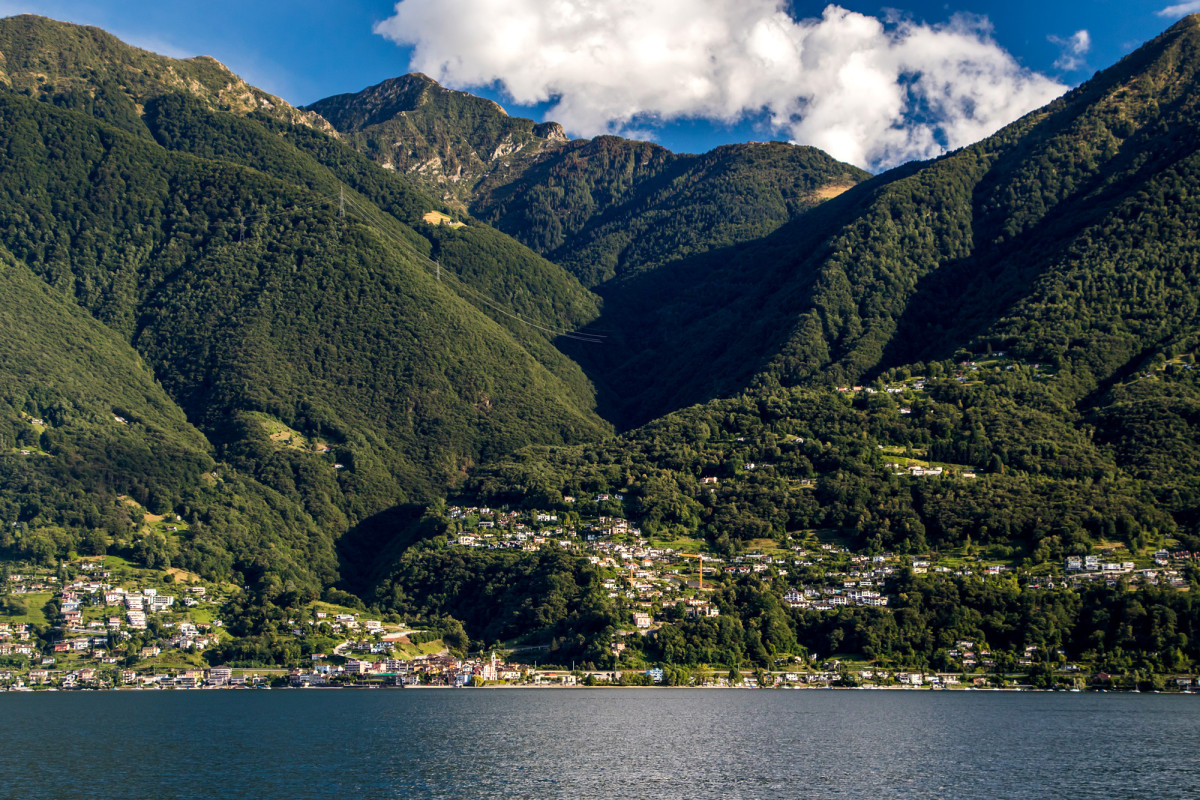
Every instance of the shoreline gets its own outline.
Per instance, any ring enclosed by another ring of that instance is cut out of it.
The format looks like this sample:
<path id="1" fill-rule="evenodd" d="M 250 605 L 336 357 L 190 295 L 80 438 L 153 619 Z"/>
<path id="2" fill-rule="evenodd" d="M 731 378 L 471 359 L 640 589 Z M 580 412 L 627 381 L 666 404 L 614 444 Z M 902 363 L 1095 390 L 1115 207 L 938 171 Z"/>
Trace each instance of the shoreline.
<path id="1" fill-rule="evenodd" d="M 29 687 L 0 689 L 0 694 L 12 693 L 31 694 L 100 692 L 109 693 L 148 692 L 281 691 L 312 691 L 415 690 L 419 691 L 444 690 L 548 690 L 552 691 L 583 690 L 735 691 L 739 692 L 758 691 L 878 691 L 920 693 L 1000 693 L 1075 694 L 1148 694 L 1177 696 L 1196 695 L 1191 691 L 1176 691 L 1117 689 L 1044 689 L 1028 687 L 970 687 L 935 689 L 925 687 L 879 686 L 843 687 L 821 686 L 792 686 L 763 689 L 752 687 L 706 686 L 655 686 L 514 684 L 500 684 L 477 687 L 423 685 L 405 686 L 373 685 L 278 687 L 227 686 L 221 687 L 135 687 L 89 688 Z"/>

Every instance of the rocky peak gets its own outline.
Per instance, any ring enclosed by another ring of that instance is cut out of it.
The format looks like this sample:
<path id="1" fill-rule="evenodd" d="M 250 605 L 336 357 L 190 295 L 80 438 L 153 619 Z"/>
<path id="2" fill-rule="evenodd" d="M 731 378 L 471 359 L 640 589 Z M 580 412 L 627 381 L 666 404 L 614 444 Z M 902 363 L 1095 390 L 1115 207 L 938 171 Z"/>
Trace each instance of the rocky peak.
<path id="1" fill-rule="evenodd" d="M 556 122 L 545 122 L 534 126 L 532 132 L 534 136 L 552 141 L 556 141 L 567 142 L 568 138 L 562 125 Z"/>

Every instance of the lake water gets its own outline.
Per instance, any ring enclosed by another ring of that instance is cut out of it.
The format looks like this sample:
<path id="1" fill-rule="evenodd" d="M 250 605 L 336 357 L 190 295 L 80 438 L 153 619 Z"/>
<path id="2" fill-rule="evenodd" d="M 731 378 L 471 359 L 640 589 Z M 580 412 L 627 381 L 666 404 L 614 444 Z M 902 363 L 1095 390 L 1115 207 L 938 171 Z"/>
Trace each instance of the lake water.
<path id="1" fill-rule="evenodd" d="M 0 797 L 275 798 L 693 798 L 1199 798 L 1200 695 L 1157 695 L 862 691 L 587 690 L 330 690 L 1 694 L 0 707 Z"/>

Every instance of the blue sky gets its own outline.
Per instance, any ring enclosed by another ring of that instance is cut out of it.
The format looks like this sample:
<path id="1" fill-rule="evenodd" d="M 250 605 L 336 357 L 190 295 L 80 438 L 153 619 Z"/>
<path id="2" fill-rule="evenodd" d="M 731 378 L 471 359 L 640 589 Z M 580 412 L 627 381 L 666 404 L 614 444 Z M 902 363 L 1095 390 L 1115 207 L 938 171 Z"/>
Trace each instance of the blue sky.
<path id="1" fill-rule="evenodd" d="M 66 21 L 100 26 L 129 42 L 170 56 L 212 55 L 252 83 L 299 106 L 332 94 L 355 91 L 417 67 L 448 84 L 496 99 L 513 114 L 562 120 L 576 136 L 610 132 L 656 140 L 676 151 L 701 151 L 726 142 L 773 138 L 811 143 L 864 166 L 880 168 L 978 138 L 1112 63 L 1173 23 L 1198 2 L 1120 0 L 977 2 L 839 2 L 840 11 L 826 12 L 826 3 L 796 2 L 781 10 L 774 0 L 406 0 L 399 4 L 385 0 L 208 0 L 202 3 L 167 0 L 0 0 L 0 14 L 35 13 Z M 925 82 L 910 82 L 915 69 Z"/>

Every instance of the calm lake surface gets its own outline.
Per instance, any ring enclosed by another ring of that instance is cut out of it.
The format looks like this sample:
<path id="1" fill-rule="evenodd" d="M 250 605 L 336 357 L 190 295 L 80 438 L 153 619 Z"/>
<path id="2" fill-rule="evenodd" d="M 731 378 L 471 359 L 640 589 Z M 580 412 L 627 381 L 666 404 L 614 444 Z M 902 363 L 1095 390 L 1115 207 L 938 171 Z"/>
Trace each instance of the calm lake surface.
<path id="1" fill-rule="evenodd" d="M 0 698 L 0 797 L 275 798 L 675 798 L 1200 798 L 1200 695 L 1045 694 L 972 692 L 629 690 L 563 690 L 232 691 L 2 694 Z"/>

